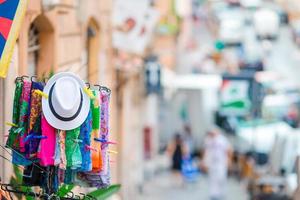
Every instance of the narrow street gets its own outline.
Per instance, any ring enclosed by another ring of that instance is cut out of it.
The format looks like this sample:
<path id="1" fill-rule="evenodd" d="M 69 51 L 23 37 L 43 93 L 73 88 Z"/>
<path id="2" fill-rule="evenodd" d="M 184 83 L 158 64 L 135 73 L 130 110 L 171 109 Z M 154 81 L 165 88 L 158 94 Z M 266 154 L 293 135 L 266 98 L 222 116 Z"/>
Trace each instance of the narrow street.
<path id="1" fill-rule="evenodd" d="M 158 175 L 146 184 L 143 190 L 143 194 L 138 197 L 137 200 L 185 200 L 183 199 L 190 200 L 204 200 L 208 199 L 208 182 L 207 177 L 201 176 L 199 180 L 195 183 L 190 183 L 182 187 L 174 187 L 174 183 L 172 175 L 168 172 L 163 172 Z M 248 200 L 247 193 L 245 190 L 245 185 L 232 178 L 231 177 L 227 183 L 228 185 L 223 187 L 227 187 L 227 195 L 226 200 Z"/>

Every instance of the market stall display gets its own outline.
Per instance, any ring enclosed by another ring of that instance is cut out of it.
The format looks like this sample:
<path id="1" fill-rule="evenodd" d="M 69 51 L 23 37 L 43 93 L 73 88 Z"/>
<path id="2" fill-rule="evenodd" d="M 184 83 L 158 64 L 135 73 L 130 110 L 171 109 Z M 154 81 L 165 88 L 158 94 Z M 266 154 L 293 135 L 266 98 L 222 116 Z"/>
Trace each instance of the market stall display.
<path id="1" fill-rule="evenodd" d="M 59 185 L 64 184 L 73 184 L 88 187 L 107 188 L 110 184 L 110 166 L 109 153 L 111 152 L 108 148 L 110 144 L 115 144 L 115 142 L 109 141 L 109 105 L 111 90 L 103 86 L 90 88 L 75 74 L 68 72 L 63 72 L 55 75 L 49 79 L 47 83 L 39 82 L 18 77 L 15 82 L 16 86 L 15 90 L 12 122 L 7 124 L 11 126 L 6 144 L 6 148 L 12 150 L 13 164 L 24 166 L 22 185 L 29 186 L 39 186 L 49 195 L 57 193 Z"/>

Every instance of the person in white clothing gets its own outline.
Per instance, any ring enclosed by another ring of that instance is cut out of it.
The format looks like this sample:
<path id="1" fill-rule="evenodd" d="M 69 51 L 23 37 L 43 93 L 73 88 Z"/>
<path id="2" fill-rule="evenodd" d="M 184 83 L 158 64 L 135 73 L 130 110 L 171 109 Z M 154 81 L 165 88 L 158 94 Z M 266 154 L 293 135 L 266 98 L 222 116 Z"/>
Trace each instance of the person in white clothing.
<path id="1" fill-rule="evenodd" d="M 225 199 L 226 193 L 226 185 L 228 172 L 228 168 L 230 163 L 230 159 L 232 152 L 231 146 L 227 138 L 217 129 L 215 128 L 209 131 L 205 140 L 204 161 L 204 165 L 206 169 L 208 174 L 209 184 L 209 196 L 210 200 L 221 200 Z"/>

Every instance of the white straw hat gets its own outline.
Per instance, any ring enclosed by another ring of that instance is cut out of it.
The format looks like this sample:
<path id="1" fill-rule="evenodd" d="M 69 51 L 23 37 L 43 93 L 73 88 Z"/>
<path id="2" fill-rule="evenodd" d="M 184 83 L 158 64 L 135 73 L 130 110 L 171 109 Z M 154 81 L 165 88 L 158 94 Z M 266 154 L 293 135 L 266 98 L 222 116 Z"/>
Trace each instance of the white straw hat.
<path id="1" fill-rule="evenodd" d="M 48 95 L 48 98 L 42 98 L 42 107 L 43 113 L 46 119 L 50 125 L 57 129 L 64 130 L 70 130 L 79 127 L 86 119 L 88 115 L 90 108 L 90 99 L 88 95 L 84 92 L 85 84 L 78 76 L 73 73 L 69 72 L 62 72 L 55 75 L 49 79 L 43 91 L 44 93 Z"/>

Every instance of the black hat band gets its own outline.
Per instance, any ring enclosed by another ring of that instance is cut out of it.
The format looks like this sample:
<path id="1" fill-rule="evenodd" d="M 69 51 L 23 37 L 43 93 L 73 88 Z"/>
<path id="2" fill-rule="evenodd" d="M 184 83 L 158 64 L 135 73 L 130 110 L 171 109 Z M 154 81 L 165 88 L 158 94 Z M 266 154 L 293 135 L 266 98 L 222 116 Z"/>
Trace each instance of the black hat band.
<path id="1" fill-rule="evenodd" d="M 58 114 L 55 110 L 52 103 L 52 95 L 54 87 L 56 83 L 54 83 L 51 88 L 49 94 L 49 106 L 51 111 L 56 118 L 62 121 L 66 121 L 65 122 L 74 120 L 79 114 L 81 110 L 82 106 L 83 99 L 83 95 L 81 89 L 80 92 L 81 98 L 79 107 L 75 114 L 73 116 L 69 117 L 63 117 Z"/>

